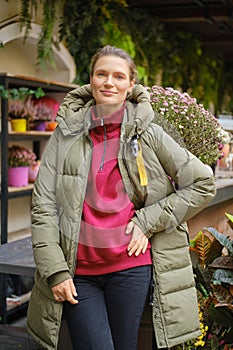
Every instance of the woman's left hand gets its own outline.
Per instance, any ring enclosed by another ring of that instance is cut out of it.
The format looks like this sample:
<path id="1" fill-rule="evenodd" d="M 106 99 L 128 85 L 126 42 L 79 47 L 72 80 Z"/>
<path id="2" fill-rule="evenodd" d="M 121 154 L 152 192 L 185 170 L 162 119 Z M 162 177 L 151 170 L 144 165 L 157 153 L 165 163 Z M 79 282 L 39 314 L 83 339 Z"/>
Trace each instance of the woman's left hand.
<path id="1" fill-rule="evenodd" d="M 132 234 L 132 237 L 127 249 L 128 251 L 128 255 L 130 256 L 134 254 L 137 256 L 141 253 L 145 254 L 148 244 L 148 239 L 142 231 L 139 226 L 138 226 L 132 221 L 130 221 L 126 228 L 126 234 Z"/>

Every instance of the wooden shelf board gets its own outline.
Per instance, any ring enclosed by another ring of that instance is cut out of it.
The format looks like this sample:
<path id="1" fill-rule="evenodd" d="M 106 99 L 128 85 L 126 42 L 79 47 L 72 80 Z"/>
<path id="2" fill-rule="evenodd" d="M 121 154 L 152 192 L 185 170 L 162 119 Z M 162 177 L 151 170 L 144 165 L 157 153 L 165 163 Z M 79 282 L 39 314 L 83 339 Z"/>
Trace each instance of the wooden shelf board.
<path id="1" fill-rule="evenodd" d="M 13 131 L 9 131 L 9 135 L 18 135 L 20 136 L 25 135 L 40 136 L 44 135 L 42 136 L 48 136 L 52 135 L 53 132 L 51 131 L 41 131 L 31 130 L 27 130 L 29 131 L 21 132 Z"/>
<path id="2" fill-rule="evenodd" d="M 35 184 L 31 183 L 26 186 L 22 187 L 8 187 L 8 192 L 11 193 L 19 192 L 23 191 L 32 190 L 34 185 Z"/>

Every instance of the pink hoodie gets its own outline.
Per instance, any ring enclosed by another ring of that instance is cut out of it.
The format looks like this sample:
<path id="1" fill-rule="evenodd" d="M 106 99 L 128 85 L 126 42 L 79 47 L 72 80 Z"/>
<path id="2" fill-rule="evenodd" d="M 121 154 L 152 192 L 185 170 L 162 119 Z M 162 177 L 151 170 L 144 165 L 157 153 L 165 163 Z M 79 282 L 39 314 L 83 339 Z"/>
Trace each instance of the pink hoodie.
<path id="1" fill-rule="evenodd" d="M 126 269 L 137 266 L 151 264 L 150 245 L 145 254 L 129 257 L 127 251 L 127 247 L 131 239 L 131 234 L 125 234 L 126 226 L 134 215 L 134 206 L 126 193 L 119 169 L 117 158 L 119 150 L 119 141 L 121 124 L 124 112 L 124 105 L 120 110 L 102 118 L 96 118 L 94 112 L 94 107 L 92 111 L 92 127 L 90 134 L 94 145 L 91 168 L 89 174 L 86 194 L 84 202 L 82 220 L 78 247 L 77 264 L 75 273 L 81 275 L 94 275 L 103 274 Z"/>

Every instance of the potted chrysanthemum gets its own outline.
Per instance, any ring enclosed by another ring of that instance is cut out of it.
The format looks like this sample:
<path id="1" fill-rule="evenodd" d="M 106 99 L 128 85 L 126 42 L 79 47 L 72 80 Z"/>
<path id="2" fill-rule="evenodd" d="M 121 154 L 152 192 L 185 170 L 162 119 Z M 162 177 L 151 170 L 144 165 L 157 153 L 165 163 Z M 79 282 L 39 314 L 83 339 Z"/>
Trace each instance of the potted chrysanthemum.
<path id="1" fill-rule="evenodd" d="M 147 88 L 150 95 L 151 104 L 153 109 L 156 113 L 155 121 L 163 127 L 169 134 L 196 156 L 205 164 L 212 166 L 222 157 L 222 148 L 227 138 L 227 133 L 222 128 L 218 121 L 211 112 L 205 109 L 202 104 L 198 104 L 195 98 L 190 97 L 188 93 L 183 93 L 170 87 L 166 88 L 157 85 Z"/>
<path id="2" fill-rule="evenodd" d="M 28 185 L 29 179 L 29 168 L 36 163 L 36 155 L 32 150 L 28 149 L 25 147 L 17 145 L 14 145 L 8 148 L 8 185 L 10 186 L 19 187 Z"/>

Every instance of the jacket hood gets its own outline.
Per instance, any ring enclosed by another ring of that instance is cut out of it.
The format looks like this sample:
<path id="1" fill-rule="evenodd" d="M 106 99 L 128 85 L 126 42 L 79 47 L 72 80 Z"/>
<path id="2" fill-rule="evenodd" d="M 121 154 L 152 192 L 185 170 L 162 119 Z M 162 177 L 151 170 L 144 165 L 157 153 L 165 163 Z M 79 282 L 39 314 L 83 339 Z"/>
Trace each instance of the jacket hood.
<path id="1" fill-rule="evenodd" d="M 82 131 L 87 132 L 90 126 L 90 107 L 96 104 L 92 94 L 91 84 L 87 84 L 79 87 L 69 92 L 66 96 L 58 111 L 56 120 L 58 123 L 59 127 L 64 135 L 68 135 Z M 139 134 L 154 120 L 154 112 L 150 103 L 150 96 L 146 89 L 141 84 L 135 84 L 131 93 L 127 96 L 126 107 L 129 117 L 128 121 L 131 126 L 135 128 Z"/>

